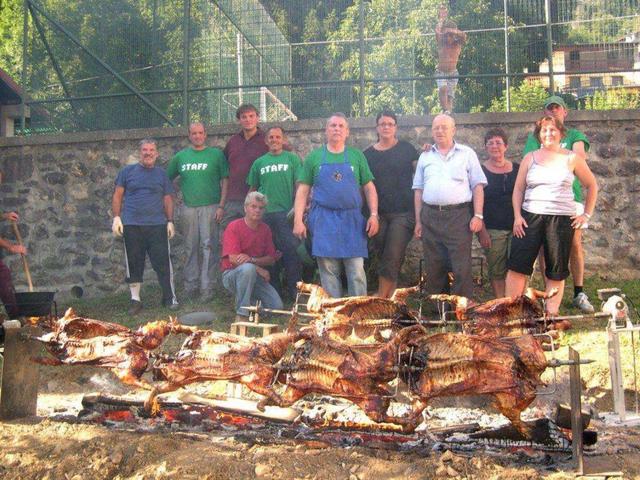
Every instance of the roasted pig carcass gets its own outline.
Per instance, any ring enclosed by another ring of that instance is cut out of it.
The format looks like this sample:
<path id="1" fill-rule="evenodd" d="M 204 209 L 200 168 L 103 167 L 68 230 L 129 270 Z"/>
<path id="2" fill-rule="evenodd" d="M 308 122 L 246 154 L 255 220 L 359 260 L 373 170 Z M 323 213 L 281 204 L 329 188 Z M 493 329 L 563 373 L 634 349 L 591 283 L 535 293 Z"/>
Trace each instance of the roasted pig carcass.
<path id="1" fill-rule="evenodd" d="M 299 282 L 298 290 L 311 294 L 306 308 L 310 311 L 317 312 L 320 316 L 311 322 L 311 326 L 319 336 L 328 336 L 337 340 L 345 340 L 351 343 L 373 343 L 386 341 L 394 332 L 406 326 L 418 324 L 417 314 L 409 309 L 405 302 L 409 295 L 419 291 L 419 287 L 397 289 L 391 299 L 367 296 L 344 297 L 336 299 L 329 297 L 321 287 L 311 284 L 306 284 Z"/>
<path id="2" fill-rule="evenodd" d="M 551 318 L 544 320 L 544 312 L 538 301 L 540 299 L 546 299 L 557 294 L 557 290 L 552 290 L 549 294 L 529 288 L 525 294 L 517 297 L 504 297 L 477 304 L 465 297 L 453 295 L 432 295 L 430 299 L 452 303 L 454 307 L 457 319 L 462 321 L 463 332 L 475 335 L 514 336 L 545 331 L 558 330 L 564 330 L 571 327 L 568 321 L 555 321 Z"/>
<path id="3" fill-rule="evenodd" d="M 387 383 L 398 375 L 397 360 L 399 347 L 417 332 L 423 332 L 422 327 L 410 327 L 401 331 L 388 342 L 374 349 L 353 347 L 341 342 L 322 337 L 312 337 L 299 341 L 292 352 L 283 357 L 277 366 L 281 374 L 276 379 L 284 383 L 286 387 L 275 404 L 282 407 L 291 405 L 308 394 L 327 394 L 349 400 L 360 407 L 368 417 L 377 422 L 386 422 L 392 419 L 387 413 L 392 394 Z"/>
<path id="4" fill-rule="evenodd" d="M 547 366 L 547 361 L 539 342 L 531 335 L 507 338 L 499 338 L 458 333 L 440 333 L 431 335 L 412 335 L 401 347 L 399 364 L 402 378 L 407 384 L 411 393 L 416 396 L 410 416 L 393 418 L 394 422 L 404 425 L 408 429 L 415 428 L 421 419 L 421 413 L 432 398 L 448 396 L 475 395 L 492 395 L 496 407 L 525 436 L 529 435 L 528 427 L 520 418 L 521 413 L 536 398 L 536 388 L 542 384 L 541 375 Z"/>
<path id="5" fill-rule="evenodd" d="M 149 365 L 148 351 L 158 348 L 169 333 L 184 333 L 193 332 L 192 328 L 178 324 L 175 320 L 150 322 L 134 331 L 117 324 L 79 317 L 70 308 L 61 320 L 54 327 L 53 331 L 33 338 L 42 343 L 52 357 L 39 357 L 32 359 L 38 363 L 49 365 L 92 365 L 111 369 L 122 382 L 129 385 L 150 389 L 150 385 L 141 378 Z"/>
<path id="6" fill-rule="evenodd" d="M 418 324 L 417 315 L 408 308 L 406 304 L 383 298 L 375 297 L 352 297 L 348 302 L 327 310 L 318 318 L 314 319 L 310 325 L 319 336 L 326 336 L 338 340 L 342 340 L 352 343 L 374 343 L 387 341 L 394 333 L 404 327 Z"/>
<path id="7" fill-rule="evenodd" d="M 332 309 L 354 301 L 366 302 L 379 297 L 363 296 L 356 296 L 337 298 L 332 298 L 320 285 L 298 282 L 297 287 L 299 292 L 309 294 L 306 307 L 309 312 L 318 313 Z M 403 288 L 397 288 L 392 296 L 389 300 L 399 303 L 405 304 L 409 295 L 419 292 L 421 288 L 418 286 Z M 364 303 L 360 303 L 362 306 Z"/>
<path id="8" fill-rule="evenodd" d="M 129 328 L 120 324 L 93 319 L 81 317 L 71 308 L 68 308 L 63 317 L 53 321 L 49 326 L 51 331 L 58 335 L 63 334 L 77 339 L 90 338 L 101 336 L 107 336 L 115 334 L 131 332 Z"/>
<path id="9" fill-rule="evenodd" d="M 277 403 L 279 399 L 271 387 L 277 372 L 275 365 L 295 341 L 310 332 L 307 328 L 306 333 L 295 332 L 277 333 L 259 339 L 209 331 L 199 331 L 187 338 L 179 352 L 174 355 L 157 357 L 152 367 L 154 378 L 163 382 L 155 385 L 145 404 L 146 409 L 153 411 L 157 410 L 156 396 L 164 393 L 169 392 L 190 384 L 204 381 L 231 380 L 244 384 L 251 390 L 267 398 L 258 403 L 258 408 L 263 409 L 265 402 L 271 400 Z"/>

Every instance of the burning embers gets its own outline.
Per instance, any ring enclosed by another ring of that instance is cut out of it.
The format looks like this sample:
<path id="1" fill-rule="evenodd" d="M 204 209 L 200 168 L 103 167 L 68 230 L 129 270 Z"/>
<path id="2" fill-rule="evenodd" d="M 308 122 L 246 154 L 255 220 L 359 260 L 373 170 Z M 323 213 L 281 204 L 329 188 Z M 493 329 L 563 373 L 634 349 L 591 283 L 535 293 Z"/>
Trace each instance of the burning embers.
<path id="1" fill-rule="evenodd" d="M 418 288 L 399 290 L 392 300 L 369 297 L 330 299 L 316 286 L 302 285 L 301 289 L 311 293 L 307 309 L 320 315 L 310 324 L 296 329 L 293 320 L 288 331 L 257 339 L 185 327 L 174 322 L 153 322 L 133 331 L 115 324 L 77 317 L 71 310 L 53 326 L 53 331 L 38 338 L 55 358 L 38 360 L 50 364 L 85 364 L 111 368 L 124 383 L 152 390 L 145 403 L 147 411 L 158 412 L 157 396 L 192 383 L 214 380 L 231 380 L 241 383 L 264 397 L 258 404 L 259 410 L 268 405 L 286 407 L 310 394 L 325 394 L 349 400 L 360 407 L 372 421 L 398 425 L 406 432 L 412 432 L 422 420 L 422 413 L 431 398 L 466 395 L 489 395 L 500 412 L 506 416 L 525 438 L 532 433 L 519 415 L 535 398 L 541 375 L 547 366 L 546 358 L 537 340 L 529 334 L 506 337 L 495 335 L 485 324 L 479 334 L 459 333 L 431 333 L 421 325 L 419 315 L 406 307 L 406 296 Z M 388 413 L 394 395 L 393 382 L 401 384 L 413 400 L 409 414 Z M 169 333 L 184 333 L 189 335 L 178 352 L 171 355 L 156 355 L 151 351 L 159 346 Z M 154 383 L 142 379 L 143 374 L 149 367 L 151 357 Z M 499 320 L 500 310 L 494 310 L 494 317 Z M 503 299 L 505 304 L 519 299 Z"/>

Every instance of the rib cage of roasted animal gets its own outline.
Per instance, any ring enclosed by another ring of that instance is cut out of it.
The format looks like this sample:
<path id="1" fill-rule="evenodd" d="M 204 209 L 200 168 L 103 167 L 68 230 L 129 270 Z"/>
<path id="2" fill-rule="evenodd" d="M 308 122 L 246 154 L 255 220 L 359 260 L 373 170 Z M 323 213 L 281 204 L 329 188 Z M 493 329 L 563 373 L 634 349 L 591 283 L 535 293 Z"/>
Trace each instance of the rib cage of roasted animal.
<path id="1" fill-rule="evenodd" d="M 526 425 L 521 421 L 520 414 L 535 399 L 537 387 L 542 384 L 541 375 L 547 366 L 546 358 L 538 341 L 531 335 L 507 338 L 500 338 L 459 333 L 441 333 L 430 335 L 413 335 L 403 347 L 400 357 L 400 366 L 408 369 L 400 375 L 416 397 L 411 414 L 407 419 L 397 419 L 396 422 L 402 422 L 411 427 L 416 425 L 429 400 L 435 397 L 469 395 L 489 395 L 493 397 L 495 406 L 524 435 L 528 434 Z"/>
<path id="2" fill-rule="evenodd" d="M 549 298 L 557 294 L 557 290 L 553 290 L 550 294 L 532 289 L 528 289 L 524 296 L 497 298 L 477 305 L 465 297 L 443 294 L 429 296 L 433 300 L 448 302 L 454 306 L 456 317 L 463 322 L 462 327 L 464 332 L 474 335 L 515 336 L 553 330 L 563 330 L 571 327 L 568 321 L 557 322 L 550 318 L 545 324 L 539 320 L 544 317 L 544 310 L 537 300 Z"/>
<path id="3" fill-rule="evenodd" d="M 244 384 L 251 390 L 266 397 L 259 405 L 259 409 L 267 399 L 279 403 L 280 399 L 271 387 L 277 374 L 276 364 L 297 339 L 305 334 L 297 332 L 273 334 L 259 339 L 209 331 L 197 331 L 187 338 L 177 354 L 158 358 L 152 368 L 155 380 L 162 380 L 162 383 L 156 384 L 145 403 L 148 409 L 154 410 L 157 395 L 172 391 L 195 382 L 222 380 L 232 380 Z"/>
<path id="4" fill-rule="evenodd" d="M 319 286 L 312 284 L 305 284 L 300 282 L 297 289 L 310 294 L 306 309 L 321 314 L 311 322 L 311 326 L 318 335 L 346 341 L 352 344 L 362 344 L 380 343 L 389 339 L 396 331 L 405 326 L 418 324 L 418 315 L 409 309 L 405 302 L 408 296 L 419 291 L 418 287 L 396 289 L 391 299 L 367 296 L 349 297 L 336 299 L 332 298 Z"/>
<path id="5" fill-rule="evenodd" d="M 360 407 L 375 422 L 384 422 L 394 419 L 387 414 L 392 394 L 388 383 L 398 375 L 397 360 L 399 348 L 418 330 L 422 331 L 421 327 L 411 327 L 403 330 L 388 342 L 374 349 L 356 347 L 324 337 L 315 336 L 301 340 L 293 351 L 284 356 L 277 366 L 281 374 L 277 379 L 285 385 L 285 389 L 280 395 L 279 407 L 291 405 L 308 394 L 328 394 L 350 400 Z"/>
<path id="6" fill-rule="evenodd" d="M 110 369 L 123 383 L 147 389 L 152 387 L 141 378 L 149 364 L 148 352 L 159 347 L 169 333 L 188 332 L 193 331 L 192 327 L 185 327 L 173 320 L 169 322 L 159 321 L 146 324 L 133 331 L 121 325 L 77 316 L 72 309 L 68 309 L 64 316 L 53 325 L 53 331 L 33 338 L 42 343 L 52 357 L 37 357 L 32 360 L 45 365 L 92 365 Z"/>

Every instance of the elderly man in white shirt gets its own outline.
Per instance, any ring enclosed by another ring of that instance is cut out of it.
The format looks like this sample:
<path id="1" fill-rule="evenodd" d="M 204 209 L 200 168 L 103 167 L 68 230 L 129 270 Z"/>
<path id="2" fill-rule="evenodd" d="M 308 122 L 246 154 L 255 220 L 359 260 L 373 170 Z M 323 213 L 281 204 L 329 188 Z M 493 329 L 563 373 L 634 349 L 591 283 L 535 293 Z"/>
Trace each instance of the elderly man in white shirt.
<path id="1" fill-rule="evenodd" d="M 454 278 L 450 293 L 470 297 L 474 294 L 471 267 L 471 247 L 473 234 L 482 230 L 483 220 L 484 186 L 488 183 L 475 152 L 468 146 L 456 143 L 454 139 L 456 128 L 452 117 L 445 114 L 435 116 L 432 125 L 432 135 L 435 143 L 430 149 L 422 153 L 418 162 L 413 182 L 416 221 L 415 236 L 422 239 L 427 292 L 432 294 L 445 293 L 449 291 L 448 272 L 453 272 Z"/>

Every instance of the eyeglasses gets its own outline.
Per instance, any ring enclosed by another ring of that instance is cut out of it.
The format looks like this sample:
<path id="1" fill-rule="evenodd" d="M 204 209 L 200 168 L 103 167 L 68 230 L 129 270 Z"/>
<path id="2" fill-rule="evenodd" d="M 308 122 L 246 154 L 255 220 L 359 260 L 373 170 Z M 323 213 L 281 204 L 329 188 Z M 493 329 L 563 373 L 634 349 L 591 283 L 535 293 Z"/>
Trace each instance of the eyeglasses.
<path id="1" fill-rule="evenodd" d="M 396 126 L 396 124 L 394 123 L 387 122 L 383 122 L 376 125 L 379 127 L 386 128 L 386 127 L 391 128 Z"/>
<path id="2" fill-rule="evenodd" d="M 486 142 L 486 146 L 501 146 L 506 144 L 504 142 L 499 140 L 498 141 L 494 141 L 493 140 Z"/>

